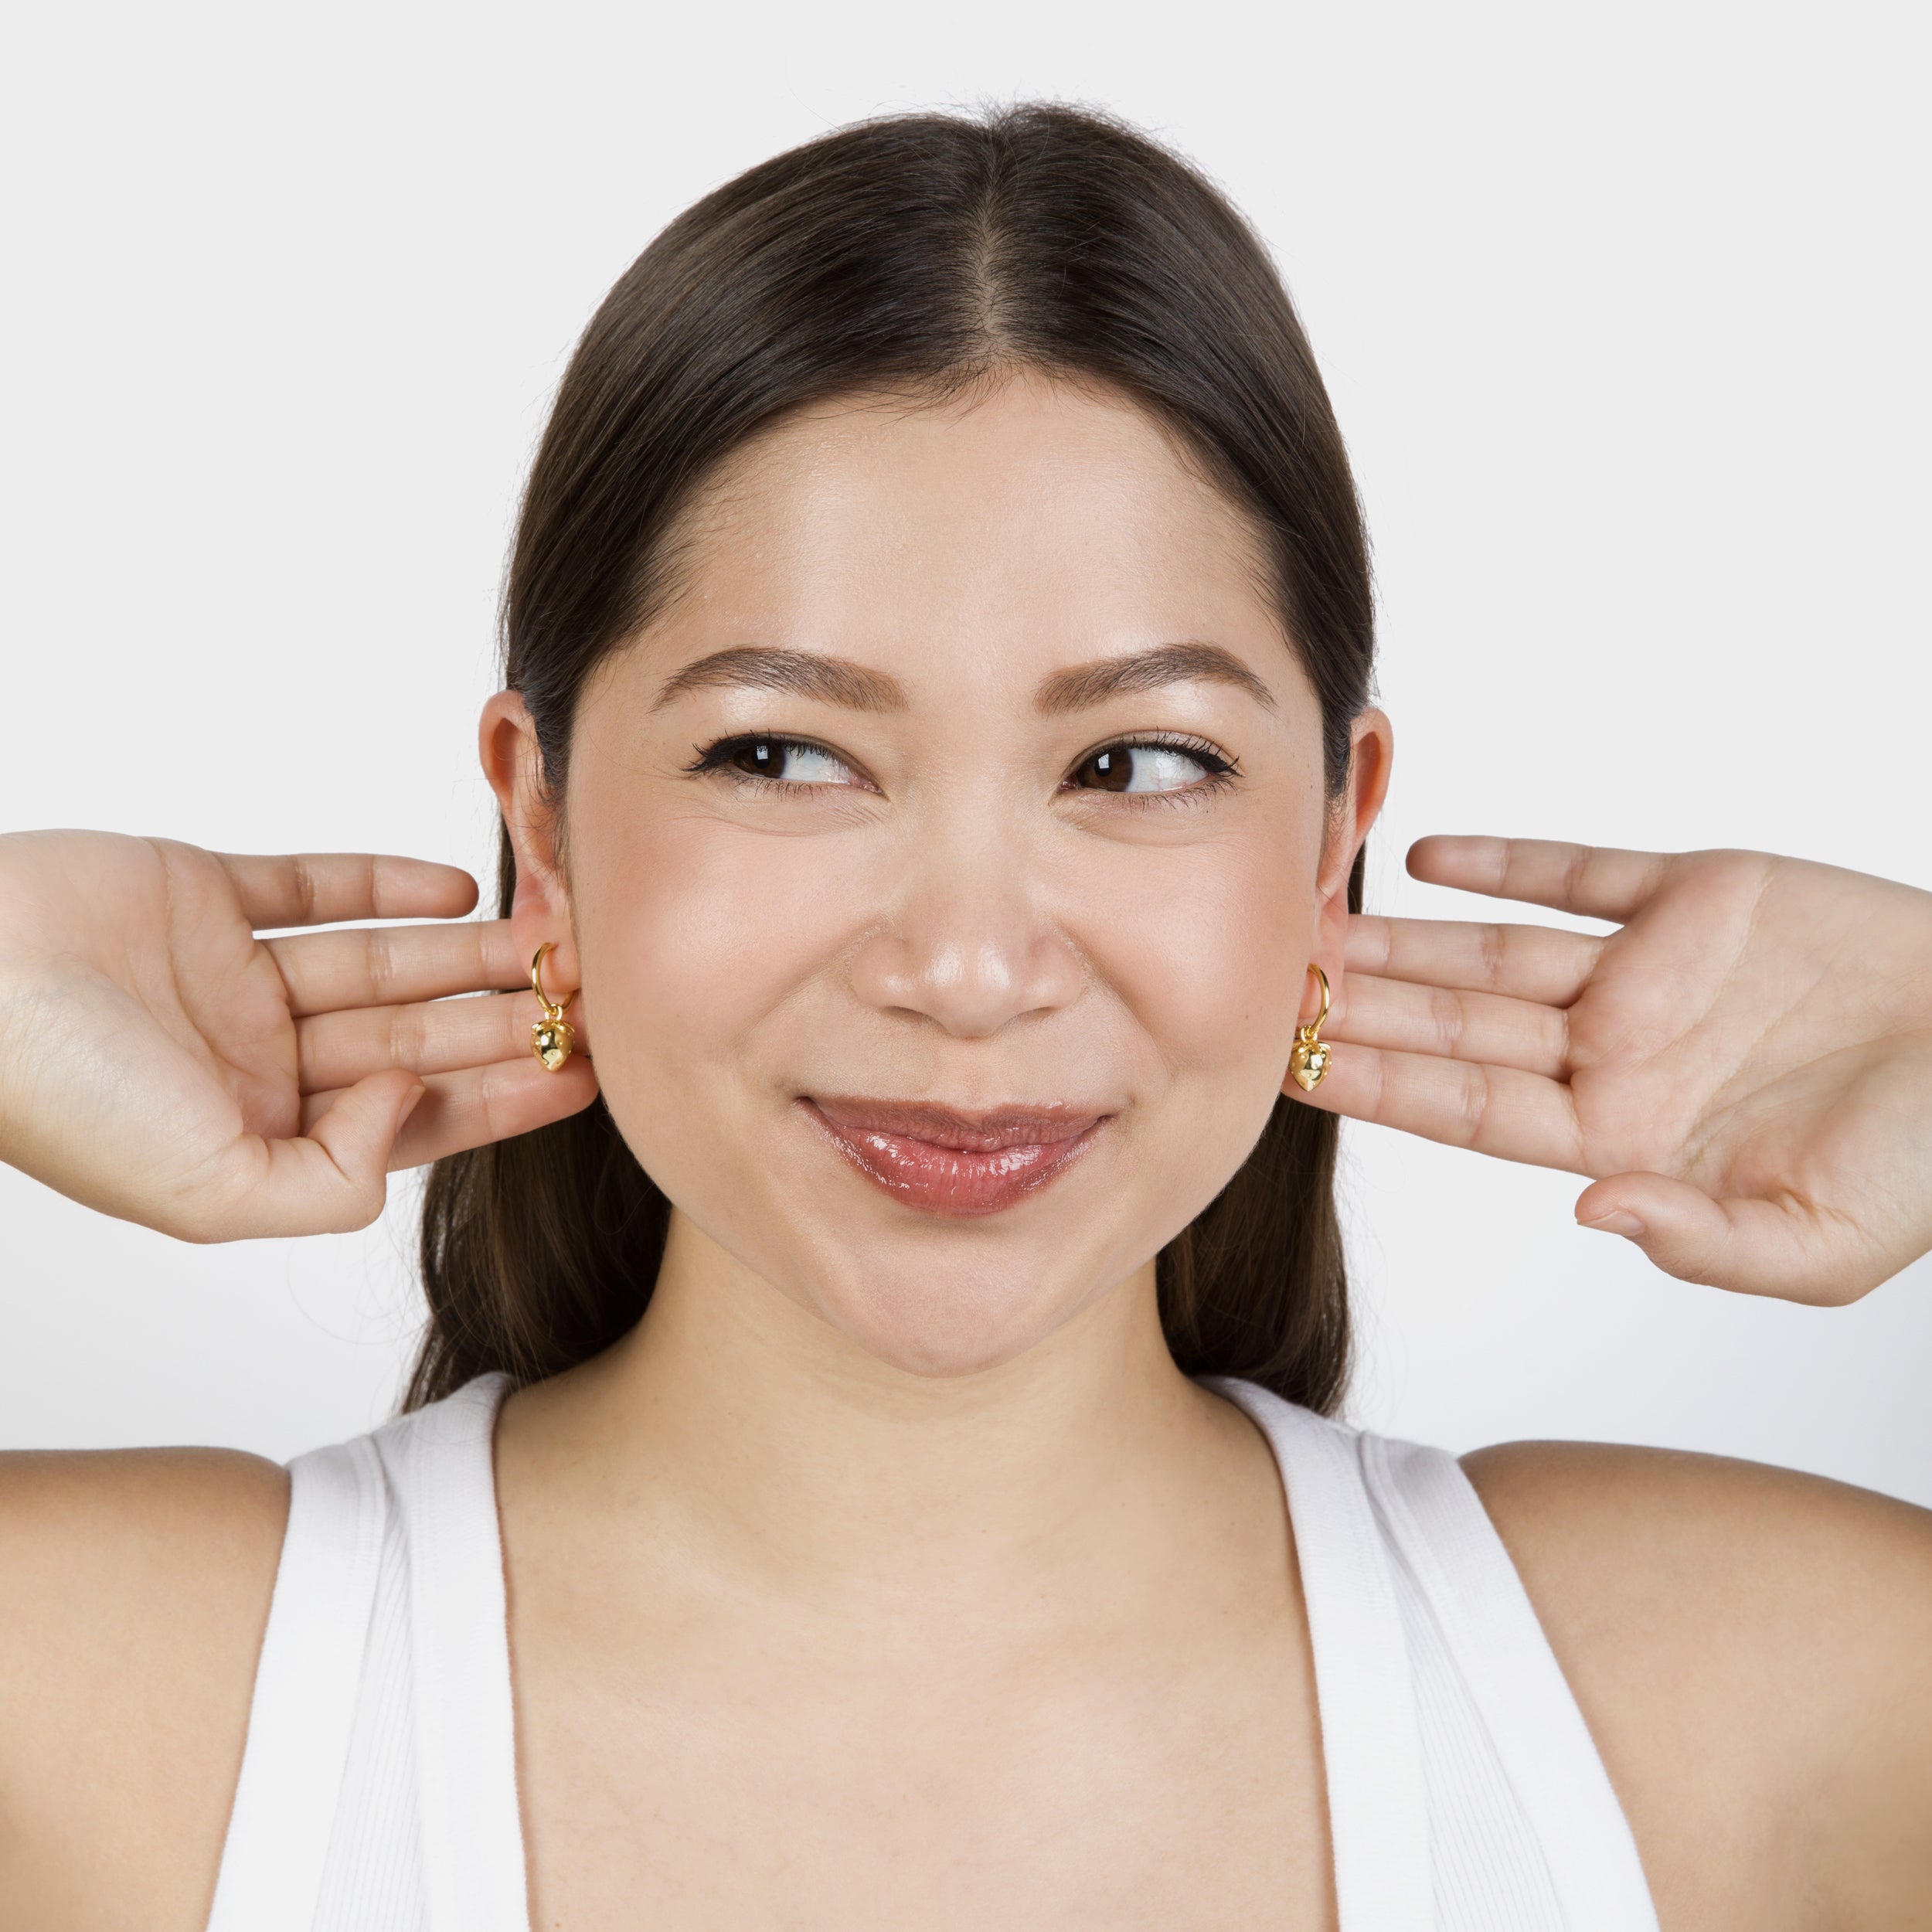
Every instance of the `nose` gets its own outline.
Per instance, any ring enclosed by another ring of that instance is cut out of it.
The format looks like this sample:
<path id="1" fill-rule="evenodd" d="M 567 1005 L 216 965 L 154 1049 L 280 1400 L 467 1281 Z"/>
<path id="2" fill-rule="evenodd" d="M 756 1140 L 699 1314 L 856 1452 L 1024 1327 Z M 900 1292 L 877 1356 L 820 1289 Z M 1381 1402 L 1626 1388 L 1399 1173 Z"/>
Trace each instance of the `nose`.
<path id="1" fill-rule="evenodd" d="M 923 1016 L 957 1038 L 988 1038 L 1016 1019 L 1069 1006 L 1079 997 L 1086 978 L 1085 963 L 1074 943 L 1043 905 L 1043 891 L 1022 857 L 988 839 L 971 851 L 923 852 L 881 920 L 860 944 L 850 965 L 853 988 L 862 1002 L 882 1009 Z"/>

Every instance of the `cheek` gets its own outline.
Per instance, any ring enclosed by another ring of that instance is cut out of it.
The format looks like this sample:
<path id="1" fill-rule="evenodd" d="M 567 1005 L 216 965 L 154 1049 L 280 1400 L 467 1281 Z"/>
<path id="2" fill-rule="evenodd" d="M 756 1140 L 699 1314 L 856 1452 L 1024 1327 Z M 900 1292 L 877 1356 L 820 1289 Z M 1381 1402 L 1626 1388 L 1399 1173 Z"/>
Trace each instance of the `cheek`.
<path id="1" fill-rule="evenodd" d="M 1270 1091 L 1284 1071 L 1315 929 L 1314 883 L 1318 842 L 1291 825 L 1261 828 L 1189 846 L 1132 851 L 1113 892 L 1094 898 L 1083 917 L 1080 938 L 1102 975 L 1153 1042 L 1177 1084 L 1196 1078 L 1257 1083 Z"/>
<path id="2" fill-rule="evenodd" d="M 1284 815 L 1285 823 L 1246 825 L 1224 837 L 1181 847 L 1117 849 L 1092 872 L 1111 872 L 1114 889 L 1095 893 L 1082 908 L 1078 937 L 1162 1073 L 1128 1141 L 1133 1212 L 1122 1215 L 1123 1231 L 1150 1253 L 1185 1226 L 1217 1195 L 1249 1155 L 1276 1106 L 1286 1073 L 1315 923 L 1315 889 L 1320 832 Z"/>
<path id="3" fill-rule="evenodd" d="M 607 818 L 573 857 L 571 889 L 589 1011 L 594 1020 L 601 1081 L 620 1107 L 625 1088 L 645 1083 L 678 1082 L 736 1066 L 744 1040 L 760 1021 L 836 957 L 849 933 L 862 877 L 836 842 L 754 836 L 703 815 L 652 811 L 613 836 Z"/>

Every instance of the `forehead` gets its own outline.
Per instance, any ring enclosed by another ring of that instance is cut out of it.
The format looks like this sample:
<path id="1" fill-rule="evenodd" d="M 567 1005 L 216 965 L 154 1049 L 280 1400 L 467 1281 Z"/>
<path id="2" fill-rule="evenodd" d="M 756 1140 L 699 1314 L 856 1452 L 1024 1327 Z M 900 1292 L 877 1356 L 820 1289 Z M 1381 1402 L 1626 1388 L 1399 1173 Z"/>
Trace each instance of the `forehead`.
<path id="1" fill-rule="evenodd" d="M 875 395 L 814 406 L 787 418 L 730 458 L 693 507 L 678 546 L 681 589 L 667 628 L 728 623 L 811 648 L 852 649 L 913 639 L 989 648 L 1002 641 L 1060 658 L 1155 638 L 1255 634 L 1281 642 L 1253 526 L 1149 413 L 1114 392 L 1027 374 L 943 403 Z"/>

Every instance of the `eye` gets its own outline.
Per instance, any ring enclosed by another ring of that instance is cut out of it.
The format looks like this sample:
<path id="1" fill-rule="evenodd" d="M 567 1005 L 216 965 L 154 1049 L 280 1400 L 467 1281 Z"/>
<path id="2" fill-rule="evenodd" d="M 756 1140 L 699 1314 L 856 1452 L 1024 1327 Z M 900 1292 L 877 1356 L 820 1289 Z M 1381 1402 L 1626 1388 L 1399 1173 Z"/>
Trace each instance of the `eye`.
<path id="1" fill-rule="evenodd" d="M 869 787 L 844 760 L 821 745 L 769 735 L 752 734 L 724 740 L 704 749 L 689 770 L 716 771 L 787 785 L 818 787 Z"/>
<path id="2" fill-rule="evenodd" d="M 1228 777 L 1234 769 L 1233 763 L 1206 744 L 1190 741 L 1145 740 L 1115 743 L 1089 754 L 1073 770 L 1066 783 L 1073 789 L 1146 794 L 1172 794 L 1200 787 L 1214 787 Z"/>

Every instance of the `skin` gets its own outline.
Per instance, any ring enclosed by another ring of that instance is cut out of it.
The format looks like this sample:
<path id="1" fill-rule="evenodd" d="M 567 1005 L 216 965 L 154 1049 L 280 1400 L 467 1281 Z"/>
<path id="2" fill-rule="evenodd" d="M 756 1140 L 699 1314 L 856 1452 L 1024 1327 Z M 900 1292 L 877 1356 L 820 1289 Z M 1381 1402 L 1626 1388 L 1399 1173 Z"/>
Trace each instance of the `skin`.
<path id="1" fill-rule="evenodd" d="M 1139 416 L 1043 389 L 961 413 L 886 406 L 819 413 L 750 452 L 717 486 L 690 593 L 586 695 L 565 801 L 570 863 L 560 871 L 520 705 L 499 699 L 484 723 L 485 758 L 520 842 L 518 933 L 572 930 L 604 1093 L 625 1134 L 679 1206 L 648 1320 L 599 1363 L 508 1404 L 498 1445 L 535 1902 L 539 1923 L 716 1923 L 777 1915 L 851 1923 L 985 1925 L 1026 1897 L 1054 1923 L 1124 1926 L 1328 1912 L 1307 1655 L 1272 1465 L 1249 1424 L 1177 1375 L 1158 1335 L 1148 1256 L 1194 1214 L 1257 1134 L 1279 1089 L 1310 952 L 1338 954 L 1350 828 L 1324 852 L 1318 711 L 1270 612 L 1253 595 L 1247 530 Z M 941 1220 L 900 1207 L 850 1174 L 798 1116 L 799 1091 L 940 1097 L 957 1107 L 1063 1100 L 1115 1116 L 1095 1148 L 1049 1191 L 984 1220 Z M 1238 746 L 1243 785 L 1149 804 L 1062 787 L 1091 749 L 1149 729 Z M 896 682 L 903 708 L 874 711 L 725 683 L 662 697 L 679 668 L 767 638 L 849 658 Z M 851 781 L 793 794 L 689 771 L 696 746 L 774 723 L 839 751 Z M 1053 713 L 1039 702 L 1057 674 L 1184 639 L 1228 651 L 1257 689 L 1199 677 Z M 1365 822 L 1380 799 L 1386 726 L 1366 717 L 1358 796 Z M 732 1478 L 704 1451 L 729 1414 Z M 878 1819 L 855 1848 L 841 1819 Z M 1257 1053 L 1228 1015 L 1264 1030 Z"/>
<path id="2" fill-rule="evenodd" d="M 944 409 L 882 400 L 807 412 L 740 453 L 693 512 L 682 593 L 586 690 L 560 799 L 540 785 L 529 721 L 512 693 L 485 709 L 481 752 L 519 850 L 511 920 L 254 940 L 254 927 L 468 910 L 463 876 L 404 859 L 240 860 L 92 834 L 0 839 L 0 1155 L 82 1201 L 193 1240 L 359 1226 L 379 1209 L 385 1172 L 563 1116 L 597 1092 L 675 1206 L 665 1263 L 645 1321 L 604 1355 L 509 1400 L 496 1439 L 533 1925 L 1332 1925 L 1318 1731 L 1294 1552 L 1270 1452 L 1244 1416 L 1178 1373 L 1160 1337 L 1151 1257 L 1239 1163 L 1280 1088 L 1312 959 L 1334 986 L 1334 1068 L 1313 1104 L 1592 1176 L 1578 1210 L 1685 1277 L 1815 1301 L 1849 1299 L 1932 1247 L 1932 897 L 1852 874 L 1749 854 L 1592 854 L 1529 842 L 1425 841 L 1420 876 L 1622 920 L 1611 937 L 1347 917 L 1345 880 L 1388 782 L 1389 727 L 1365 713 L 1345 794 L 1324 801 L 1315 699 L 1264 597 L 1243 522 L 1150 421 L 1117 398 L 1023 377 Z M 1668 1928 L 1910 1925 L 1932 1896 L 1932 1519 L 1903 1505 L 1781 1471 L 1641 1451 L 1518 1444 L 1467 1460 L 1593 1728 Z M 210 1898 L 287 1502 L 281 1472 L 248 1457 L 179 1453 L 0 1459 L 0 1927 L 199 1927 Z M 984 1219 L 935 1219 L 887 1197 L 831 1150 L 800 1104 L 811 1093 L 1080 1105 L 1108 1116 L 1086 1155 L 1050 1187 Z M 1094 750 L 1147 733 L 1201 739 L 1236 760 L 1230 783 L 1144 802 L 1069 784 Z M 749 687 L 696 669 L 752 645 L 849 661 L 870 692 Z M 1066 705 L 1081 669 L 1176 643 L 1213 644 L 1232 667 Z M 752 730 L 821 747 L 800 789 L 691 769 L 700 747 Z M 528 959 L 543 940 L 587 1053 L 553 1077 L 529 1058 Z M 1832 1039 L 1800 1017 L 1829 978 Z"/>

